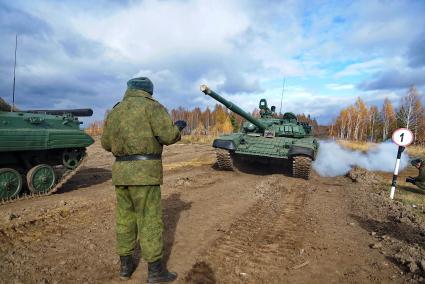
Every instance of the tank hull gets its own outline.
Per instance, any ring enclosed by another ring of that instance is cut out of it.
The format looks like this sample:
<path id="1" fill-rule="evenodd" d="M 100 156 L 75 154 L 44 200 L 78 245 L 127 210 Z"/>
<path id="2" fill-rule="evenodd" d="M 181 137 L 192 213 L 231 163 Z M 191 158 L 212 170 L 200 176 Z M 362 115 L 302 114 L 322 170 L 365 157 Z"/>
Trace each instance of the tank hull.
<path id="1" fill-rule="evenodd" d="M 260 157 L 282 159 L 290 159 L 294 156 L 300 155 L 309 157 L 313 160 L 315 160 L 318 148 L 318 144 L 313 137 L 309 137 L 297 139 L 286 137 L 277 137 L 269 138 L 259 135 L 251 135 L 243 133 L 235 133 L 228 135 L 224 135 L 214 140 L 213 147 L 229 150 L 231 152 L 240 155 L 256 157 Z"/>
<path id="2" fill-rule="evenodd" d="M 95 142 L 90 136 L 80 129 L 80 121 L 71 112 L 66 114 L 66 110 L 61 110 L 62 114 L 35 113 L 20 111 L 16 112 L 6 112 L 0 111 L 0 200 L 7 200 L 15 198 L 26 189 L 36 196 L 55 192 L 64 182 L 63 176 L 68 180 L 82 164 L 85 156 L 86 148 Z M 59 177 L 57 166 L 62 166 L 61 174 Z"/>

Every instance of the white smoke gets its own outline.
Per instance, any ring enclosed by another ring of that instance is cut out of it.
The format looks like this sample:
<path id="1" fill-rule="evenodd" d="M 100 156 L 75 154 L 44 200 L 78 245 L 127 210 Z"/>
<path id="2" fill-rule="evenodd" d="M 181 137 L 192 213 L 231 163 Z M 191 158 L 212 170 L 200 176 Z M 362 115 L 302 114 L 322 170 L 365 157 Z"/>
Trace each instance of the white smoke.
<path id="1" fill-rule="evenodd" d="M 365 152 L 349 150 L 345 148 L 333 141 L 321 141 L 318 154 L 313 164 L 313 167 L 320 176 L 326 176 L 331 177 L 344 175 L 348 172 L 355 166 L 363 168 L 370 171 L 374 171 L 393 172 L 395 165 L 398 148 L 396 144 L 389 142 L 382 143 L 375 146 L 365 153 Z M 400 170 L 404 169 L 409 164 L 409 158 L 405 150 L 401 156 Z"/>

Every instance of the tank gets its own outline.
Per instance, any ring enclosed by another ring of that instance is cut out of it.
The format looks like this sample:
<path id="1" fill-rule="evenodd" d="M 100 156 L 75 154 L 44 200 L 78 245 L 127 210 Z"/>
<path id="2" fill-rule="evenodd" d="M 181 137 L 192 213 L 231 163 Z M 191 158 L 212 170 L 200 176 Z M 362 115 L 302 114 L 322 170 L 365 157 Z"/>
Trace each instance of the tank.
<path id="1" fill-rule="evenodd" d="M 294 113 L 286 112 L 282 117 L 278 117 L 274 111 L 275 107 L 268 108 L 266 99 L 261 99 L 259 103 L 260 117 L 257 119 L 234 104 L 228 101 L 210 89 L 205 85 L 201 85 L 201 91 L 219 102 L 235 113 L 246 119 L 239 132 L 221 136 L 213 141 L 213 147 L 216 148 L 217 165 L 220 169 L 227 170 L 234 170 L 234 158 L 238 156 L 244 157 L 256 161 L 287 161 L 286 165 L 290 165 L 293 176 L 298 178 L 309 179 L 311 168 L 311 163 L 315 160 L 319 145 L 318 141 L 313 135 L 313 127 L 307 123 L 298 121 Z"/>
<path id="2" fill-rule="evenodd" d="M 68 180 L 72 177 L 81 166 L 86 156 L 86 148 L 94 142 L 92 138 L 79 128 L 81 123 L 77 117 L 93 115 L 93 111 L 89 109 L 55 110 L 32 110 L 9 112 L 4 107 L 0 113 L 0 201 L 14 199 L 24 193 L 28 195 L 41 195 L 50 194 L 56 191 Z"/>

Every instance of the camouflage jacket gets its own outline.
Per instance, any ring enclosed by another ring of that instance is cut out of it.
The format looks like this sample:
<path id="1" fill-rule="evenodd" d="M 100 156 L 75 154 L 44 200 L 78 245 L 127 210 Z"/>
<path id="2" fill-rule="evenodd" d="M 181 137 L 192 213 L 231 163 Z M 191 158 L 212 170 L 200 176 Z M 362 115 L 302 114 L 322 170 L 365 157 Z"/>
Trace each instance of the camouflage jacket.
<path id="1" fill-rule="evenodd" d="M 105 122 L 101 140 L 102 146 L 105 150 L 112 152 L 114 156 L 140 155 L 147 154 L 162 154 L 163 145 L 169 145 L 175 143 L 180 140 L 180 133 L 177 127 L 173 123 L 170 116 L 164 107 L 158 102 L 148 93 L 140 90 L 128 89 L 125 94 L 123 101 L 116 105 L 108 115 Z M 144 160 L 142 161 L 122 161 L 114 163 L 112 169 L 112 181 L 114 185 L 157 185 L 162 184 L 162 160 Z"/>
<path id="2" fill-rule="evenodd" d="M 415 184 L 422 189 L 424 189 L 425 191 L 425 165 L 422 165 L 419 169 L 419 173 L 418 177 L 415 178 Z"/>

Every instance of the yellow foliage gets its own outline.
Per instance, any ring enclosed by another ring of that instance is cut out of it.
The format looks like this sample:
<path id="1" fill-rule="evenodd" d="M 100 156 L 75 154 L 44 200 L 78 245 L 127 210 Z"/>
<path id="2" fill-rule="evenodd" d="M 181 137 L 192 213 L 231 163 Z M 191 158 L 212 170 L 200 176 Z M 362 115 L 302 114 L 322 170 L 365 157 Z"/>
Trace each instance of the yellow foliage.
<path id="1" fill-rule="evenodd" d="M 100 136 L 103 132 L 103 121 L 95 121 L 91 123 L 86 130 L 86 133 L 93 137 Z"/>
<path id="2" fill-rule="evenodd" d="M 228 116 L 225 121 L 223 125 L 222 126 L 222 133 L 228 134 L 233 132 L 233 127 L 229 116 Z"/>

